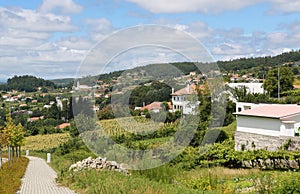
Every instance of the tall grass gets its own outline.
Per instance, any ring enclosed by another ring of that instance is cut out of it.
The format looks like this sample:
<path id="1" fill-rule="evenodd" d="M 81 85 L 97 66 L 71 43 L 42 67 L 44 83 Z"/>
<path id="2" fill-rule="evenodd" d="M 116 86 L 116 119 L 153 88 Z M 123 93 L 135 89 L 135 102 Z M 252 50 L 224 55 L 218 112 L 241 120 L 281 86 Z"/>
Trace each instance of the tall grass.
<path id="1" fill-rule="evenodd" d="M 142 193 L 147 194 L 165 194 L 200 193 L 204 192 L 191 189 L 175 184 L 167 184 L 160 182 L 155 181 L 136 174 L 131 176 L 126 176 L 117 172 L 109 171 L 95 171 L 91 170 L 87 171 L 78 172 L 68 176 L 64 183 L 68 185 L 70 188 L 75 189 L 78 193 L 95 194 L 101 193 L 102 194 L 110 194 L 129 193 L 138 194 Z"/>
<path id="2" fill-rule="evenodd" d="M 15 161 L 8 166 L 8 164 L 7 162 L 3 164 L 1 169 L 0 170 L 0 193 L 3 194 L 9 194 L 16 193 L 19 189 L 21 185 L 21 179 L 24 175 L 29 161 L 28 159 L 24 157 L 20 157 L 19 159 L 15 159 Z"/>

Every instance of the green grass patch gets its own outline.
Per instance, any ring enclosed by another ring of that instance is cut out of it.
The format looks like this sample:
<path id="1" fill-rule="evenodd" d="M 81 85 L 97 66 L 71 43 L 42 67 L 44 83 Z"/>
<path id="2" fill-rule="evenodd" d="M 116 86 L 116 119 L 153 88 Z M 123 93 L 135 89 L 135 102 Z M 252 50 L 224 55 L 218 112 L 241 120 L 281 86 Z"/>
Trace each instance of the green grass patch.
<path id="1" fill-rule="evenodd" d="M 149 194 L 161 194 L 192 193 L 204 193 L 200 190 L 196 190 L 190 189 L 178 184 L 169 184 L 162 182 L 157 181 L 152 179 L 152 177 L 148 177 L 142 174 L 134 174 L 130 176 L 126 176 L 123 174 L 117 172 L 104 170 L 102 171 L 87 170 L 70 174 L 65 178 L 63 183 L 80 193 L 93 194 L 91 193 L 116 194 L 123 193 L 142 194 L 140 193 Z"/>
<path id="2" fill-rule="evenodd" d="M 19 159 L 15 159 L 15 161 L 9 165 L 9 163 L 7 162 L 3 164 L 1 169 L 0 170 L 0 193 L 3 194 L 9 194 L 16 193 L 19 189 L 21 185 L 21 179 L 24 175 L 29 161 L 28 159 L 24 157 L 20 157 Z"/>
<path id="3" fill-rule="evenodd" d="M 153 149 L 158 147 L 169 141 L 172 137 L 161 137 L 163 138 L 158 138 L 143 140 L 135 141 L 131 142 L 131 145 L 134 147 L 142 147 L 146 149 Z"/>

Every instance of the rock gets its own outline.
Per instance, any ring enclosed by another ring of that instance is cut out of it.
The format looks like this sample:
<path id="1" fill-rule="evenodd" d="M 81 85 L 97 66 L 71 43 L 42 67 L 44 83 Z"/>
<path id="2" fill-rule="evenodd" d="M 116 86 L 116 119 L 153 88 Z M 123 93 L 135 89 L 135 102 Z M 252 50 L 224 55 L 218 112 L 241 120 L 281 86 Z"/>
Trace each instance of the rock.
<path id="1" fill-rule="evenodd" d="M 299 169 L 299 166 L 297 161 L 293 160 L 289 160 L 288 163 L 289 163 L 289 167 L 292 169 Z"/>
<path id="2" fill-rule="evenodd" d="M 129 171 L 127 169 L 128 165 L 124 164 L 125 163 L 119 164 L 115 161 L 109 161 L 105 158 L 98 157 L 95 159 L 91 158 L 93 157 L 89 157 L 81 161 L 79 161 L 75 164 L 72 164 L 69 168 L 70 172 L 71 170 L 75 172 L 76 172 L 85 168 L 90 169 L 98 169 L 96 170 L 105 169 L 112 170 L 123 173 L 126 175 L 130 175 Z"/>

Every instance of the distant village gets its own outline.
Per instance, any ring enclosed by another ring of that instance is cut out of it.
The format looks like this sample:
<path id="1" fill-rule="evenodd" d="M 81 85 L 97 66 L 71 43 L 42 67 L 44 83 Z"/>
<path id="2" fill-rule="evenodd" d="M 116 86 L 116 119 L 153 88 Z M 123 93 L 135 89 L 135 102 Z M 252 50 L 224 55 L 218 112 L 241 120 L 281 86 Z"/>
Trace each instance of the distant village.
<path id="1" fill-rule="evenodd" d="M 122 95 L 126 91 L 126 87 L 122 86 L 123 80 L 131 77 L 132 80 L 138 80 L 138 74 L 127 74 L 126 77 L 113 78 L 108 82 L 99 79 L 93 86 L 85 84 L 80 84 L 81 80 L 77 80 L 72 87 L 61 87 L 45 92 L 39 87 L 36 92 L 27 92 L 12 90 L 7 92 L 1 91 L 2 108 L 2 121 L 5 116 L 5 107 L 9 106 L 10 113 L 21 121 L 24 126 L 32 127 L 29 135 L 40 133 L 49 133 L 50 129 L 39 128 L 36 132 L 31 132 L 36 129 L 32 123 L 44 121 L 51 119 L 57 121 L 48 123 L 48 128 L 54 128 L 54 132 L 62 131 L 66 128 L 71 127 L 72 112 L 70 104 L 72 95 L 79 91 L 86 91 L 85 95 L 81 96 L 82 100 L 96 99 L 91 109 L 97 114 L 102 114 L 101 111 L 105 109 L 110 102 L 111 95 Z M 264 95 L 266 92 L 263 85 L 265 80 L 254 77 L 251 73 L 246 74 L 232 73 L 221 74 L 221 72 L 213 72 L 214 74 L 225 77 L 224 84 L 229 100 L 235 103 L 236 107 L 234 115 L 237 121 L 236 146 L 237 150 L 253 148 L 253 144 L 260 148 L 266 148 L 272 150 L 279 146 L 280 142 L 270 145 L 265 143 L 266 138 L 271 138 L 292 137 L 299 136 L 300 120 L 300 105 L 294 104 L 287 105 L 280 104 L 240 102 L 233 91 L 246 89 L 247 94 L 251 94 L 255 95 L 260 94 Z M 143 101 L 142 106 L 137 106 L 133 107 L 133 111 L 138 111 L 143 116 L 144 111 L 150 111 L 156 113 L 166 110 L 171 113 L 180 112 L 184 115 L 197 113 L 199 104 L 202 103 L 198 100 L 191 101 L 189 96 L 196 95 L 206 89 L 205 82 L 207 75 L 191 72 L 186 75 L 178 77 L 173 77 L 174 81 L 178 82 L 180 87 L 176 89 L 172 87 L 169 95 L 171 100 L 165 101 L 154 101 L 147 104 Z M 300 85 L 295 84 L 294 89 L 300 89 Z M 249 142 L 249 137 L 252 137 L 253 142 Z M 149 82 L 146 86 L 152 85 Z"/>

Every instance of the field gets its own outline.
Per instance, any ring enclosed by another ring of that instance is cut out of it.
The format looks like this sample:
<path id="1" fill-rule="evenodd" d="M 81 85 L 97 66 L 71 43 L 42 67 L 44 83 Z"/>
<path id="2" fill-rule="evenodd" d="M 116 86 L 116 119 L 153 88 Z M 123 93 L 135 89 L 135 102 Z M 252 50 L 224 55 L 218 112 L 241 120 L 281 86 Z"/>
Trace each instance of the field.
<path id="1" fill-rule="evenodd" d="M 70 138 L 70 137 L 69 133 L 57 133 L 59 134 L 55 134 L 39 135 L 26 137 L 25 144 L 26 145 L 21 148 L 24 150 L 29 150 L 33 151 L 42 150 L 47 150 L 49 149 L 58 147 L 61 144 L 68 141 Z"/>

